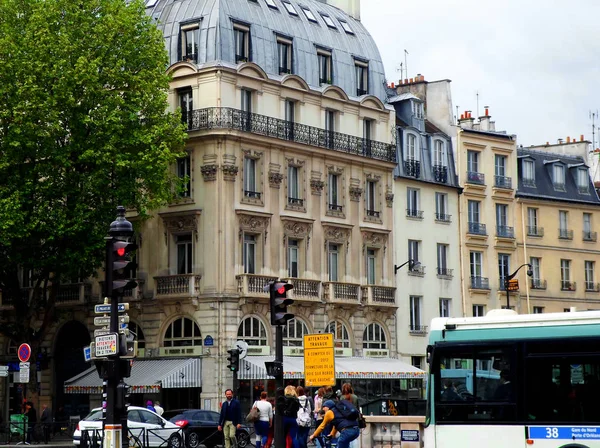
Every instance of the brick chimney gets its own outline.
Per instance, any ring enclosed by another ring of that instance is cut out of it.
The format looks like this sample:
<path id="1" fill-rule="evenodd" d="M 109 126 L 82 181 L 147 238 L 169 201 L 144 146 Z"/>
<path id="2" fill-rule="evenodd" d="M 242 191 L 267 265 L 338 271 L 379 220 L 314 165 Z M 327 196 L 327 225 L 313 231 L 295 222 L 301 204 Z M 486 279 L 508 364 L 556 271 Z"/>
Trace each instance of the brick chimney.
<path id="1" fill-rule="evenodd" d="M 357 20 L 360 20 L 360 0 L 317 0 L 330 5 L 338 8 L 350 16 Z"/>
<path id="2" fill-rule="evenodd" d="M 489 106 L 484 106 L 484 115 L 480 116 L 479 119 L 479 129 L 482 131 L 491 131 L 490 126 L 491 120 L 491 115 L 489 115 Z"/>
<path id="3" fill-rule="evenodd" d="M 473 129 L 474 118 L 472 116 L 471 111 L 465 111 L 460 117 L 458 121 L 459 122 L 459 126 L 464 129 Z"/>

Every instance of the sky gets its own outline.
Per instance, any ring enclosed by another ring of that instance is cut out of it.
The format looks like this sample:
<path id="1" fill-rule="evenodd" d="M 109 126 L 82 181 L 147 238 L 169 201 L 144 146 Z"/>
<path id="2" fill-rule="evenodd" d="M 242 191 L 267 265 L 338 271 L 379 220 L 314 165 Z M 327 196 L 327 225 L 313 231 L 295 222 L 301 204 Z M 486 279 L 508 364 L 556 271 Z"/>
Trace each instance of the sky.
<path id="1" fill-rule="evenodd" d="M 471 110 L 474 118 L 477 110 L 477 93 L 479 93 L 479 114 L 487 106 L 497 129 L 517 135 L 517 143 L 526 146 L 556 142 L 569 136 L 579 139 L 581 134 L 592 142 L 592 120 L 589 114 L 600 111 L 600 0 L 477 0 L 361 0 L 361 20 L 376 41 L 383 60 L 388 81 L 397 83 L 400 78 L 399 68 L 407 51 L 408 78 L 421 74 L 429 81 L 451 79 L 453 111 Z M 596 147 L 600 146 L 598 132 L 600 120 L 596 118 Z"/>

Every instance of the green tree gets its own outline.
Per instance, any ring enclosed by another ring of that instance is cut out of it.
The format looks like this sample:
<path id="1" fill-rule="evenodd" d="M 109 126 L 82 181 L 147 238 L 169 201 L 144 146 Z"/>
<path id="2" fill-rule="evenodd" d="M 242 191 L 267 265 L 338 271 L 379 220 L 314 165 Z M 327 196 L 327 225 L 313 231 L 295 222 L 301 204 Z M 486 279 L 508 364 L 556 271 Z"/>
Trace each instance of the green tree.
<path id="1" fill-rule="evenodd" d="M 170 200 L 180 186 L 171 168 L 177 157 L 182 155 L 186 134 L 179 117 L 167 111 L 169 78 L 166 72 L 168 60 L 162 35 L 147 15 L 141 0 L 0 0 L 0 285 L 3 303 L 12 302 L 16 311 L 0 319 L 0 333 L 19 342 L 28 341 L 36 349 L 54 318 L 55 304 L 61 285 L 93 275 L 103 263 L 104 236 L 119 204 L 135 211 L 140 221 L 149 216 L 149 212 Z M 24 283 L 34 289 L 31 294 L 23 294 Z"/>

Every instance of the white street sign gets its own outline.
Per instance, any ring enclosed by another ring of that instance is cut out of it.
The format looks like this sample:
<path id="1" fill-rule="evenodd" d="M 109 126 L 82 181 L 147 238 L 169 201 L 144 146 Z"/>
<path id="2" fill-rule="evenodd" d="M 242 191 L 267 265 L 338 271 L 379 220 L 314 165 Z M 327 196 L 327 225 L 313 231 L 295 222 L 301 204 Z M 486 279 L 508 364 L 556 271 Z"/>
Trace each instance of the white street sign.
<path id="1" fill-rule="evenodd" d="M 99 326 L 103 326 L 110 325 L 110 317 L 95 317 L 94 320 L 94 325 Z M 123 315 L 119 316 L 119 323 L 123 324 L 124 323 L 128 323 L 129 321 L 129 316 L 125 314 L 126 315 Z"/>
<path id="2" fill-rule="evenodd" d="M 20 370 L 27 369 L 31 368 L 30 367 L 30 362 L 20 362 L 19 367 L 20 365 Z"/>
<path id="3" fill-rule="evenodd" d="M 0 371 L 0 377 L 7 377 L 9 376 L 9 372 L 7 371 Z"/>
<path id="4" fill-rule="evenodd" d="M 106 335 L 98 336 L 95 339 L 95 357 L 102 357 L 109 356 L 117 354 L 118 350 L 118 343 L 117 345 L 118 333 L 111 333 Z"/>
<path id="5" fill-rule="evenodd" d="M 102 328 L 94 331 L 94 336 L 98 336 L 105 335 L 110 333 L 110 330 L 107 328 Z"/>
<path id="6" fill-rule="evenodd" d="M 0 365 L 0 372 L 3 371 L 8 371 L 9 369 L 9 367 L 4 365 Z"/>
<path id="7" fill-rule="evenodd" d="M 28 383 L 29 381 L 30 376 L 30 372 L 29 368 L 25 369 L 21 369 L 19 372 L 19 382 L 22 383 Z"/>

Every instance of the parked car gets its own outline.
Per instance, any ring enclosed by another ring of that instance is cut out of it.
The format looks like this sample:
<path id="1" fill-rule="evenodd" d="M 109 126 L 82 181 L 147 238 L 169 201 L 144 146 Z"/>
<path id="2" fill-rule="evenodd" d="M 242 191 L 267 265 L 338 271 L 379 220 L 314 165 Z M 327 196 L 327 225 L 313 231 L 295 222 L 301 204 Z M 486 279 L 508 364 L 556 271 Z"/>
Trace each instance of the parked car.
<path id="1" fill-rule="evenodd" d="M 198 409 L 185 409 L 181 410 L 172 410 L 163 412 L 163 416 L 184 430 L 185 438 L 188 448 L 198 448 L 201 444 L 209 448 L 213 448 L 219 445 L 224 446 L 223 433 L 218 431 L 219 413 L 214 411 Z M 246 448 L 251 443 L 250 438 L 253 428 L 244 425 L 236 431 L 237 445 L 240 448 Z"/>
<path id="2" fill-rule="evenodd" d="M 155 413 L 145 408 L 134 406 L 129 406 L 127 423 L 130 441 L 130 445 L 144 445 L 147 437 L 147 446 L 154 447 L 183 448 L 183 435 L 180 427 Z M 102 408 L 96 408 L 88 415 L 78 423 L 73 435 L 73 442 L 76 447 L 80 445 L 83 431 L 87 431 L 87 435 L 92 439 L 95 429 L 97 437 L 102 435 Z"/>

